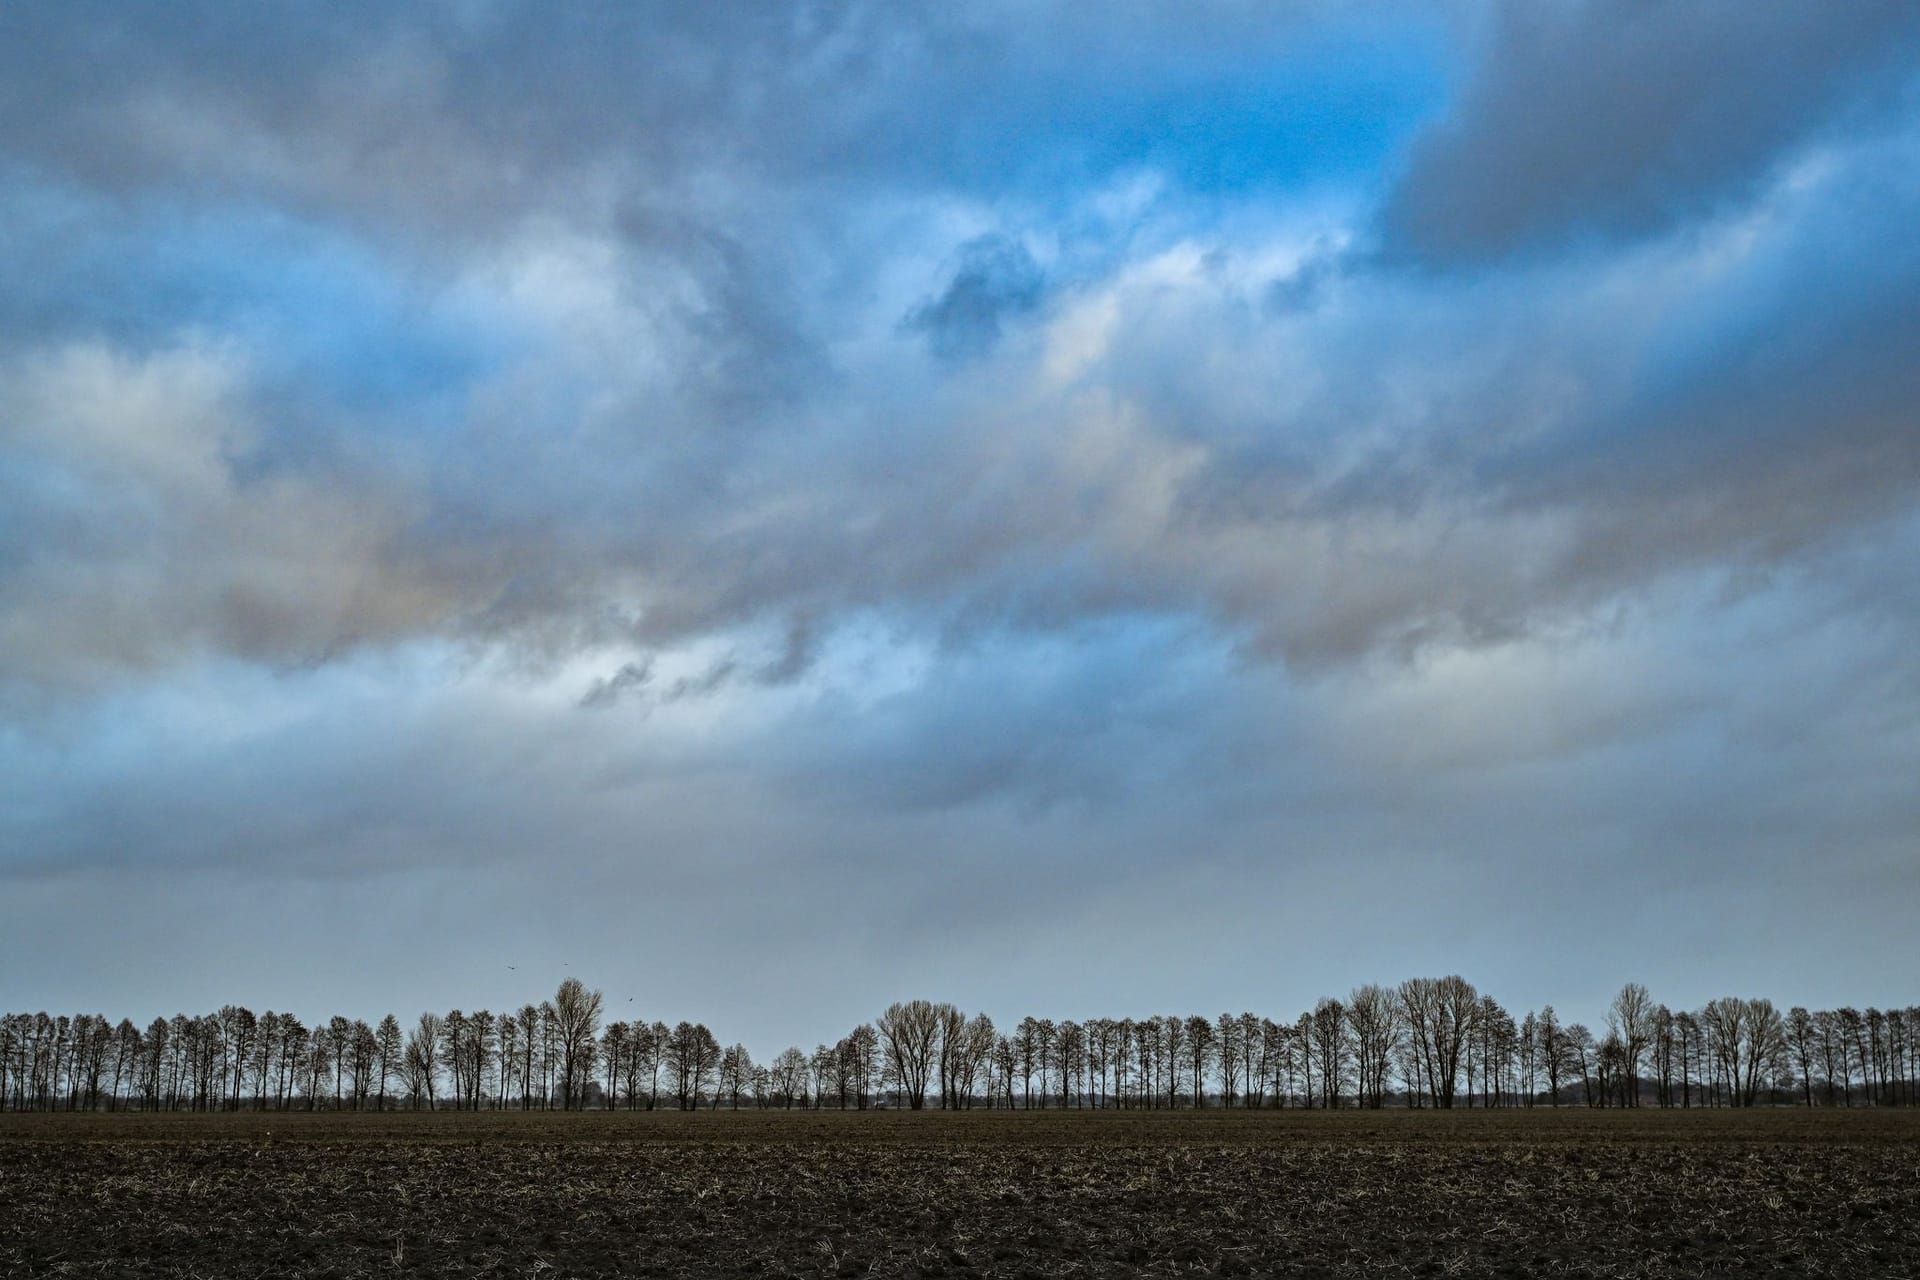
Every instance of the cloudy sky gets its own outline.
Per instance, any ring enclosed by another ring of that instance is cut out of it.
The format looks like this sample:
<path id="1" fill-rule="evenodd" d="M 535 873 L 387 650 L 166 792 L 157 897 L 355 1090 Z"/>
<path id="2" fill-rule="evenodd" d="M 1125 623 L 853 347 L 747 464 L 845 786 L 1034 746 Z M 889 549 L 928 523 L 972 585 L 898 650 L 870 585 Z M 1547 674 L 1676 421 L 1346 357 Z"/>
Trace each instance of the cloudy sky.
<path id="1" fill-rule="evenodd" d="M 1591 1018 L 1627 978 L 1678 1005 L 1733 992 L 1815 1004 L 1911 1001 L 1920 929 L 1920 8 L 1904 0 L 1661 3 L 981 5 L 100 4 L 69 0 L 0 9 L 0 1006 L 151 1014 L 238 1002 L 317 1015 L 518 1004 L 579 973 L 623 1016 L 700 1017 L 761 1052 L 832 1037 L 897 996 L 927 994 L 1007 1016 L 1299 1008 L 1360 982 L 1459 970 L 1508 1002 Z"/>

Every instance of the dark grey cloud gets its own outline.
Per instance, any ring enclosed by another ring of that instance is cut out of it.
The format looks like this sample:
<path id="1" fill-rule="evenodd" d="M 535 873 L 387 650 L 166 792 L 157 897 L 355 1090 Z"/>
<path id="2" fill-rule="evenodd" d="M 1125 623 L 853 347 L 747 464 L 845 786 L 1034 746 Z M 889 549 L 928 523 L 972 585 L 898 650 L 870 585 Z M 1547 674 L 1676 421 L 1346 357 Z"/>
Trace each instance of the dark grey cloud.
<path id="1" fill-rule="evenodd" d="M 1338 279 L 1345 266 L 1339 253 L 1330 247 L 1320 246 L 1295 267 L 1269 284 L 1265 296 L 1266 306 L 1279 313 L 1308 310 L 1324 299 L 1331 284 Z"/>
<path id="2" fill-rule="evenodd" d="M 595 680 L 578 704 L 584 709 L 601 710 L 615 706 L 625 697 L 645 688 L 652 679 L 651 663 L 646 661 L 626 662 L 612 675 Z"/>
<path id="3" fill-rule="evenodd" d="M 1808 141 L 1895 108 L 1920 50 L 1920 12 L 1899 0 L 1875 0 L 1839 6 L 1804 0 L 1755 6 L 1732 0 L 1580 0 L 1558 5 L 1515 1 L 1494 6 L 1477 64 L 1452 109 L 1420 140 L 1383 216 L 1391 248 L 1439 262 L 1481 262 L 1578 241 L 1661 232 L 1753 196 Z"/>
<path id="4" fill-rule="evenodd" d="M 991 234 L 968 241 L 958 251 L 958 265 L 942 292 L 916 306 L 902 321 L 908 331 L 924 334 L 933 354 L 945 360 L 961 360 L 985 354 L 998 342 L 1003 322 L 1033 310 L 1040 304 L 1045 277 L 1027 247 L 1005 235 Z"/>

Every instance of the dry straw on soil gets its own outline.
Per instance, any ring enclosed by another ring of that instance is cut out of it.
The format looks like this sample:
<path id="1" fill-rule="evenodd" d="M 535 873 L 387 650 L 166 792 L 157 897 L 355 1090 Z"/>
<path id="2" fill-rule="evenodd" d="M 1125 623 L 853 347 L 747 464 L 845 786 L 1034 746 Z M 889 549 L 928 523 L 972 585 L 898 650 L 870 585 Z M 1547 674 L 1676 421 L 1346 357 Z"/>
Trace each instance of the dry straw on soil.
<path id="1" fill-rule="evenodd" d="M 1069 1276 L 1216 1274 L 1706 1276 L 1761 1273 L 1843 1276 L 1920 1275 L 1920 1116 L 1901 1112 L 1481 1113 L 600 1114 L 0 1116 L 0 1275 L 482 1275 Z"/>

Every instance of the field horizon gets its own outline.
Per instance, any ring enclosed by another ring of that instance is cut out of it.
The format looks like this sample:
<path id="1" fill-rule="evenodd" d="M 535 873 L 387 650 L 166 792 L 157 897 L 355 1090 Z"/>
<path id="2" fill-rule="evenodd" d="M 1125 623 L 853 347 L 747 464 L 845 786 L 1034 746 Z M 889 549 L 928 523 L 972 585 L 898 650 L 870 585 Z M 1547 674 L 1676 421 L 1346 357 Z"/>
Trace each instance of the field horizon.
<path id="1" fill-rule="evenodd" d="M 1449 1141 L 1547 1140 L 1785 1142 L 1920 1142 L 1920 1107 L 1815 1107 L 1782 1104 L 1756 1107 L 1522 1107 L 1242 1108 L 911 1108 L 882 1106 L 861 1110 L 830 1107 L 657 1109 L 334 1109 L 273 1111 L 0 1111 L 0 1144 L 25 1141 L 420 1142 L 473 1140 L 555 1142 L 820 1140 L 870 1142 L 1041 1140 L 1067 1142 L 1136 1134 L 1154 1141 L 1338 1141 L 1378 1137 L 1404 1142 L 1428 1134 Z"/>

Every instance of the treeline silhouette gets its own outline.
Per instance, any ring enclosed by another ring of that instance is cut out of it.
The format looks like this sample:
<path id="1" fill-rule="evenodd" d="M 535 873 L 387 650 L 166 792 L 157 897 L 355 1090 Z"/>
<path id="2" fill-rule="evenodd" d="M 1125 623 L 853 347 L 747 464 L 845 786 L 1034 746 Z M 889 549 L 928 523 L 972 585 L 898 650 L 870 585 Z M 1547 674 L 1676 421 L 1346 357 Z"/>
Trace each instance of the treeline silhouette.
<path id="1" fill-rule="evenodd" d="M 1631 982 L 1612 1001 L 1599 1034 L 1544 1007 L 1516 1017 L 1461 976 L 1362 986 L 1285 1022 L 1251 1013 L 1057 1021 L 1029 1016 L 1003 1032 L 988 1016 L 925 1000 L 902 1001 L 811 1054 L 794 1046 L 759 1064 L 740 1043 L 724 1049 L 705 1024 L 606 1020 L 602 994 L 569 977 L 550 1000 L 511 1012 L 422 1013 L 408 1028 L 390 1013 L 375 1024 L 336 1016 L 310 1027 L 294 1015 L 227 1006 L 212 1014 L 156 1019 L 142 1031 L 130 1020 L 9 1013 L 0 1018 L 0 1108 L 49 1110 L 430 1109 L 629 1107 L 1050 1108 L 1660 1106 L 1914 1106 L 1920 1099 L 1920 1007 L 1779 1011 L 1769 1000 L 1728 997 L 1676 1012 Z"/>

